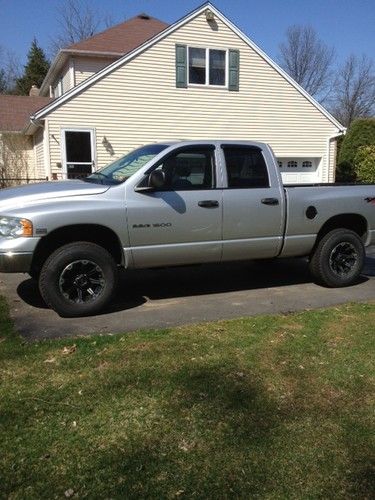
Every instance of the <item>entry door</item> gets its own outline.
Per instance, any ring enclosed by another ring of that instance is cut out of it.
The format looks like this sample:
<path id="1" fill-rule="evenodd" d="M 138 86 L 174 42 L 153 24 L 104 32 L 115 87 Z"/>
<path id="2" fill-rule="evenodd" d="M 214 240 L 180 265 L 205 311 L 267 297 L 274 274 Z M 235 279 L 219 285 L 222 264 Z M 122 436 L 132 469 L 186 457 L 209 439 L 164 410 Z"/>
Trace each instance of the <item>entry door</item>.
<path id="1" fill-rule="evenodd" d="M 220 261 L 222 246 L 221 234 L 222 222 L 222 190 L 215 189 L 215 172 L 214 147 L 206 146 L 180 148 L 171 153 L 156 166 L 165 176 L 165 185 L 160 190 L 149 192 L 136 191 L 133 186 L 128 185 L 126 194 L 127 214 L 131 249 L 135 267 L 154 267 Z"/>
<path id="2" fill-rule="evenodd" d="M 280 186 L 275 180 L 271 180 L 261 149 L 257 147 L 223 145 L 223 149 L 227 176 L 228 188 L 223 191 L 223 260 L 245 260 L 255 258 L 268 258 L 276 256 L 280 250 L 282 242 L 284 202 L 284 195 Z"/>
<path id="3" fill-rule="evenodd" d="M 83 178 L 91 174 L 94 166 L 94 131 L 90 129 L 88 130 L 82 130 L 66 129 L 62 131 L 63 137 L 63 164 L 65 177 L 69 179 Z"/>

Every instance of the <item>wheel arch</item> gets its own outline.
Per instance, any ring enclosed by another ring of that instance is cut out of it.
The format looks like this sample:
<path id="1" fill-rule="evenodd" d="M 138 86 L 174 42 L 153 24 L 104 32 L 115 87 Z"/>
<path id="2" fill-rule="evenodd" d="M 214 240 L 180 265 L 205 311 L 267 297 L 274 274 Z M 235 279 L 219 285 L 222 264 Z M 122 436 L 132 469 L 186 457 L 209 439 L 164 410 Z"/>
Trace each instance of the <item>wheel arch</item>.
<path id="1" fill-rule="evenodd" d="M 66 244 L 80 241 L 91 242 L 103 247 L 111 254 L 118 265 L 123 264 L 123 253 L 122 246 L 118 237 L 114 231 L 106 226 L 95 224 L 75 224 L 61 227 L 52 231 L 41 239 L 35 249 L 31 265 L 31 273 L 38 273 L 48 256 L 58 248 Z"/>
<path id="2" fill-rule="evenodd" d="M 351 230 L 357 234 L 361 238 L 364 243 L 367 237 L 368 225 L 366 218 L 359 214 L 351 213 L 347 213 L 334 216 L 330 218 L 326 221 L 318 232 L 316 241 L 317 243 L 327 234 L 331 231 L 335 229 L 343 228 Z"/>

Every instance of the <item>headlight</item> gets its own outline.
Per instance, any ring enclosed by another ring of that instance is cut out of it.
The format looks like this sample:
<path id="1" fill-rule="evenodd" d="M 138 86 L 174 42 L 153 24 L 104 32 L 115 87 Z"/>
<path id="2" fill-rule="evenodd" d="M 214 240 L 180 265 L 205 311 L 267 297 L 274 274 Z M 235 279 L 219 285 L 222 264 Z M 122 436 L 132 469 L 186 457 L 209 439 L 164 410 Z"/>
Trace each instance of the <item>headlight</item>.
<path id="1" fill-rule="evenodd" d="M 24 236 L 28 237 L 33 235 L 33 227 L 32 222 L 26 219 L 15 218 L 3 216 L 0 216 L 0 236 L 7 237 L 20 237 Z"/>

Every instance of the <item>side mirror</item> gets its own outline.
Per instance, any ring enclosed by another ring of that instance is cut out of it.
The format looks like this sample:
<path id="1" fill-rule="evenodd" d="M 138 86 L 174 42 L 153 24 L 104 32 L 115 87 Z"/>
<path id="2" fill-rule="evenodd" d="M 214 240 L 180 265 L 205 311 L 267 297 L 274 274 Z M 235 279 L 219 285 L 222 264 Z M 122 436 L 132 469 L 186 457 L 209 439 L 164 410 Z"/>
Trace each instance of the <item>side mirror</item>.
<path id="1" fill-rule="evenodd" d="M 165 172 L 157 169 L 151 172 L 148 179 L 148 187 L 155 189 L 160 189 L 164 187 L 166 182 Z"/>

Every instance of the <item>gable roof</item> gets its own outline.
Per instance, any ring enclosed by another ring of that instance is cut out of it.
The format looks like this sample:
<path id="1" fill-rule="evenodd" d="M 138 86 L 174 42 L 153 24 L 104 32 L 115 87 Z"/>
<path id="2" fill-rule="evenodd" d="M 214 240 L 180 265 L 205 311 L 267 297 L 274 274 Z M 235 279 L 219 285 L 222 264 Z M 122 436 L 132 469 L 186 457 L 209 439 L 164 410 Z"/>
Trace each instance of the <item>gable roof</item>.
<path id="1" fill-rule="evenodd" d="M 140 14 L 126 21 L 112 27 L 85 40 L 71 45 L 64 50 L 71 52 L 81 51 L 98 53 L 102 52 L 123 55 L 128 53 L 168 27 L 168 24 L 145 14 Z"/>
<path id="2" fill-rule="evenodd" d="M 136 16 L 82 41 L 61 49 L 53 61 L 43 82 L 40 89 L 40 94 L 45 94 L 49 92 L 49 86 L 53 81 L 64 66 L 68 60 L 69 56 L 77 55 L 91 57 L 100 57 L 109 58 L 109 63 L 130 52 L 166 28 L 168 24 L 146 14 L 140 14 Z"/>
<path id="3" fill-rule="evenodd" d="M 0 132 L 19 132 L 24 129 L 30 119 L 30 114 L 34 113 L 45 106 L 53 100 L 49 98 L 37 96 L 32 96 L 0 95 Z"/>
<path id="4" fill-rule="evenodd" d="M 203 13 L 208 9 L 229 28 L 235 33 L 264 60 L 295 88 L 335 126 L 341 131 L 345 131 L 347 129 L 341 124 L 321 105 L 308 93 L 258 46 L 238 28 L 215 7 L 209 1 L 202 5 L 168 27 L 152 38 L 119 59 L 110 64 L 61 96 L 48 106 L 33 115 L 31 118 L 37 120 L 42 118 L 51 111 L 84 90 L 116 69 L 137 56 L 196 17 Z"/>

